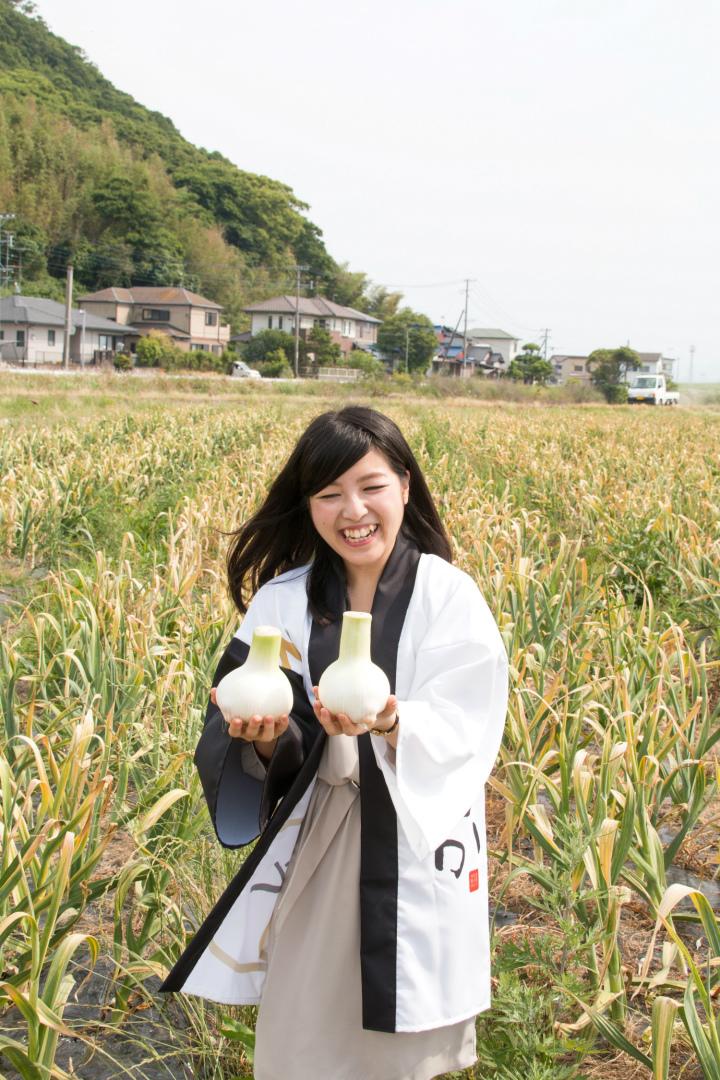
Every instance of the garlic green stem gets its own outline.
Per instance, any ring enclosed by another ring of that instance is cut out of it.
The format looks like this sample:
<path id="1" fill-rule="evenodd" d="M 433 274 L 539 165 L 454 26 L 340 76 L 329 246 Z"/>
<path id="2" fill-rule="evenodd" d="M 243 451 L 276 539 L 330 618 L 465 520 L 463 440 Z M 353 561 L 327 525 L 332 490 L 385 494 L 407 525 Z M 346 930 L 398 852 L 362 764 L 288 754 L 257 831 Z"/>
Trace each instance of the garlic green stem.
<path id="1" fill-rule="evenodd" d="M 362 660 L 370 661 L 371 631 L 371 624 L 372 618 L 370 613 L 346 611 L 343 617 L 339 655 L 339 659 L 343 661 Z"/>
<path id="2" fill-rule="evenodd" d="M 260 626 L 255 629 L 249 653 L 244 666 L 248 669 L 260 671 L 274 671 L 278 666 L 280 657 L 281 639 L 281 634 L 276 628 L 269 626 Z"/>

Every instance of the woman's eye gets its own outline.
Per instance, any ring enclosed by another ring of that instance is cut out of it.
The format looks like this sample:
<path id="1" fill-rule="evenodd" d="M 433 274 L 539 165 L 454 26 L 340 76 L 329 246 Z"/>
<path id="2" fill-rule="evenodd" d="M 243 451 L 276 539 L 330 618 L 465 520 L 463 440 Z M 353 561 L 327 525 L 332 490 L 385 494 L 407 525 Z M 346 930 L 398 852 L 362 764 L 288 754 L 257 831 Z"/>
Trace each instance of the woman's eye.
<path id="1" fill-rule="evenodd" d="M 320 499 L 325 500 L 334 498 L 338 497 L 336 493 L 332 493 L 334 494 L 320 495 L 317 497 Z"/>
<path id="2" fill-rule="evenodd" d="M 377 486 L 368 487 L 363 490 L 368 491 L 375 491 L 382 490 L 387 486 L 385 485 L 375 485 Z"/>

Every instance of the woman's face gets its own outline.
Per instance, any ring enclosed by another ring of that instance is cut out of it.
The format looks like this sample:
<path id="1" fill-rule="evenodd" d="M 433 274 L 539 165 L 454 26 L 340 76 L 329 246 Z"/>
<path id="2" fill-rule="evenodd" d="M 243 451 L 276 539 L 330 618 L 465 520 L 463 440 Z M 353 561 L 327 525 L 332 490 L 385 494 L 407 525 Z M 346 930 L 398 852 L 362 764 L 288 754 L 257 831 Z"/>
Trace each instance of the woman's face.
<path id="1" fill-rule="evenodd" d="M 333 482 L 309 498 L 310 515 L 316 530 L 329 546 L 342 557 L 347 567 L 357 571 L 370 570 L 380 572 L 392 550 L 402 522 L 409 494 L 409 472 L 402 478 L 393 470 L 385 456 L 378 450 L 373 449 Z"/>

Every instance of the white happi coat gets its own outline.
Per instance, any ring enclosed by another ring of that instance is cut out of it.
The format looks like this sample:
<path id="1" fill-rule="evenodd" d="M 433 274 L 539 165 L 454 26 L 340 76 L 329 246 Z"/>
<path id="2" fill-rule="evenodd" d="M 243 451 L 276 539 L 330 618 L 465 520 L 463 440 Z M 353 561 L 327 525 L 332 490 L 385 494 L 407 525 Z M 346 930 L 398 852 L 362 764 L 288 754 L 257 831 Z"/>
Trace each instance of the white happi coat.
<path id="1" fill-rule="evenodd" d="M 490 1006 L 490 968 L 484 787 L 499 749 L 507 709 L 508 665 L 506 650 L 492 614 L 471 577 L 438 556 L 421 553 L 401 535 L 383 573 L 373 605 L 372 659 L 385 668 L 398 701 L 400 721 L 396 752 L 383 738 L 359 735 L 361 819 L 361 954 L 364 1028 L 385 1031 L 412 1032 L 449 1025 L 479 1013 Z M 277 747 L 267 774 L 278 757 L 274 793 L 247 768 L 247 744 L 228 738 L 217 710 L 210 709 L 196 757 L 216 830 L 223 844 L 236 847 L 262 836 L 162 986 L 229 1004 L 260 1003 L 265 975 L 264 938 L 308 806 L 326 736 L 312 714 L 313 688 L 327 664 L 336 658 L 340 624 L 321 632 L 307 607 L 308 565 L 279 575 L 257 591 L 215 680 L 245 660 L 255 626 L 272 624 L 282 631 L 281 665 L 292 682 L 296 701 L 285 751 Z"/>

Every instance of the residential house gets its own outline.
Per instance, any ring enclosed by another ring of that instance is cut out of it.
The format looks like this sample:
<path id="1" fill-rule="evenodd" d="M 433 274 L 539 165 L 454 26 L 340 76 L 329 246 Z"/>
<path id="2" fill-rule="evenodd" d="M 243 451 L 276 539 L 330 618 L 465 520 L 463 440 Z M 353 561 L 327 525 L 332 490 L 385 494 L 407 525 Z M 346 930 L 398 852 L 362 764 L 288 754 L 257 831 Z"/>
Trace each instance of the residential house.
<path id="1" fill-rule="evenodd" d="M 469 357 L 474 363 L 476 370 L 487 377 L 497 378 L 506 373 L 508 366 L 503 355 L 499 352 L 493 350 L 491 346 L 469 343 L 468 350 Z"/>
<path id="2" fill-rule="evenodd" d="M 512 360 L 519 354 L 520 339 L 498 328 L 472 328 L 467 331 L 469 346 L 468 352 L 471 357 L 473 348 L 479 351 L 484 347 L 489 347 L 493 353 L 497 353 L 503 359 L 500 370 L 507 371 Z"/>
<path id="3" fill-rule="evenodd" d="M 677 358 L 665 357 L 662 353 L 650 352 L 638 352 L 641 365 L 638 371 L 662 374 L 670 378 L 675 378 L 675 366 L 677 363 Z"/>
<path id="4" fill-rule="evenodd" d="M 337 304 L 322 297 L 301 297 L 298 302 L 294 295 L 283 295 L 253 304 L 244 309 L 251 317 L 251 333 L 253 337 L 266 330 L 280 330 L 290 334 L 295 334 L 296 303 L 299 317 L 299 336 L 305 340 L 315 326 L 328 331 L 333 341 L 339 345 L 343 353 L 348 353 L 354 348 L 365 348 L 377 344 L 377 330 L 381 320 L 352 308 Z"/>
<path id="5" fill-rule="evenodd" d="M 499 375 L 504 366 L 504 359 L 501 353 L 494 351 L 492 346 L 473 340 L 468 331 L 467 351 L 463 335 L 443 325 L 435 325 L 434 329 L 438 340 L 438 348 L 432 360 L 432 374 L 466 377 L 476 373 L 491 377 Z"/>
<path id="6" fill-rule="evenodd" d="M 15 294 L 0 299 L 0 359 L 11 364 L 61 364 L 64 356 L 65 324 L 66 314 L 64 304 L 44 298 L 24 296 Z M 135 331 L 133 327 L 120 328 L 115 322 L 81 309 L 73 308 L 71 314 L 73 331 L 70 341 L 70 359 L 76 363 L 92 363 L 122 349 L 126 342 L 126 333 Z"/>
<path id="7" fill-rule="evenodd" d="M 555 373 L 555 382 L 561 384 L 572 378 L 585 382 L 590 382 L 591 374 L 587 367 L 588 356 L 579 355 L 553 355 L 551 359 Z M 627 372 L 627 381 L 631 382 L 635 373 L 662 373 L 671 378 L 674 378 L 674 367 L 677 362 L 675 358 L 666 357 L 659 353 L 639 352 L 640 368 Z"/>
<path id="8" fill-rule="evenodd" d="M 582 355 L 564 355 L 556 354 L 551 357 L 554 373 L 554 382 L 558 384 L 565 384 L 570 378 L 589 383 L 590 381 L 590 372 L 587 367 L 588 356 Z"/>
<path id="9" fill-rule="evenodd" d="M 228 346 L 231 328 L 222 322 L 220 305 L 182 287 L 146 287 L 134 286 L 130 288 L 111 287 L 81 297 L 80 301 L 86 311 L 113 321 L 125 328 L 131 351 L 134 351 L 139 337 L 148 335 L 153 331 L 160 331 L 168 335 L 178 347 L 186 351 L 202 350 L 220 354 Z"/>
<path id="10" fill-rule="evenodd" d="M 465 361 L 464 352 L 464 340 L 462 335 L 443 325 L 439 324 L 433 327 L 438 342 L 438 346 L 431 362 L 431 373 L 448 376 L 467 377 L 473 373 L 473 366 Z"/>

